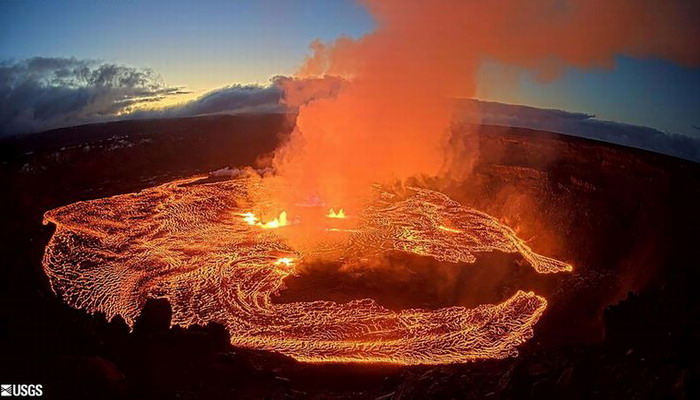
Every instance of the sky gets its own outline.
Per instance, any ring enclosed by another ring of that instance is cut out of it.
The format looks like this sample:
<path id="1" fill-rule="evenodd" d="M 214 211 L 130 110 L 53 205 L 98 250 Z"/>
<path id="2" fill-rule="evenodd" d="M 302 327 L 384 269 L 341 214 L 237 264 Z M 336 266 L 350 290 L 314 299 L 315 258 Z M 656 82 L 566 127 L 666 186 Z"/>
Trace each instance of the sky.
<path id="1" fill-rule="evenodd" d="M 700 122 L 700 69 L 683 67 L 662 59 L 637 59 L 619 56 L 611 68 L 587 70 L 569 68 L 554 80 L 543 82 L 526 71 L 488 63 L 482 68 L 481 75 L 485 77 L 496 75 L 507 79 L 488 79 L 490 86 L 481 89 L 477 96 L 481 99 L 546 108 L 553 108 L 595 115 L 598 119 L 629 123 L 700 138 Z"/>
<path id="2" fill-rule="evenodd" d="M 351 0 L 305 0 L 299 1 L 269 0 L 234 1 L 224 0 L 207 1 L 99 0 L 11 0 L 0 2 L 0 57 L 19 59 L 35 56 L 95 59 L 152 68 L 160 73 L 169 85 L 185 85 L 194 91 L 209 90 L 233 83 L 267 83 L 270 77 L 280 74 L 291 74 L 302 62 L 311 41 L 317 38 L 330 40 L 343 34 L 357 37 L 372 30 L 373 21 L 361 6 Z"/>
<path id="3" fill-rule="evenodd" d="M 0 0 L 0 60 L 20 60 L 36 56 L 103 60 L 107 62 L 154 69 L 167 85 L 181 87 L 190 94 L 167 98 L 183 101 L 227 85 L 253 83 L 266 84 L 274 75 L 291 75 L 302 64 L 310 42 L 318 38 L 328 41 L 343 35 L 358 37 L 373 30 L 375 23 L 367 11 L 354 0 L 314 0 L 200 1 L 178 0 L 163 1 L 143 0 Z M 555 80 L 543 81 L 522 70 L 492 62 L 482 63 L 477 95 L 480 99 L 594 114 L 600 119 L 643 125 L 700 138 L 700 104 L 700 69 L 682 67 L 665 60 L 653 59 L 642 60 L 619 56 L 610 68 L 592 70 L 566 69 Z"/>

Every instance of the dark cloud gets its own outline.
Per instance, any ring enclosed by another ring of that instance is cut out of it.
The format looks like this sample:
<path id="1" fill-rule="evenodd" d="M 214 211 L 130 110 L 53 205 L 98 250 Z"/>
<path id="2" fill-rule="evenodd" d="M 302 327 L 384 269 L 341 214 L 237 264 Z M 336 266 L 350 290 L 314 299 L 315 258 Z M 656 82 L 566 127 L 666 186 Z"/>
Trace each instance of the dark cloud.
<path id="1" fill-rule="evenodd" d="M 196 99 L 186 103 L 158 110 L 143 110 L 134 112 L 127 117 L 132 118 L 170 118 L 220 113 L 247 112 L 281 112 L 285 109 L 280 103 L 282 95 L 281 89 L 274 83 L 268 86 L 254 85 L 234 85 L 214 90 Z"/>
<path id="2" fill-rule="evenodd" d="M 56 127 L 103 120 L 127 113 L 137 105 L 160 100 L 167 96 L 171 96 L 183 93 L 180 88 L 166 86 L 159 77 L 151 70 L 89 60 L 80 60 L 73 58 L 58 58 L 37 57 L 19 61 L 0 61 L 0 135 L 9 135 L 37 131 Z"/>
<path id="3" fill-rule="evenodd" d="M 145 109 L 136 107 L 159 101 L 167 97 L 187 93 L 180 88 L 167 86 L 153 70 L 72 58 L 58 58 L 37 57 L 25 60 L 0 62 L 0 136 L 35 132 L 65 126 L 119 119 L 156 118 L 170 118 L 219 113 L 258 112 L 281 112 L 291 110 L 316 98 L 333 95 L 342 82 L 338 78 L 298 79 L 282 76 L 273 77 L 269 85 L 234 85 L 214 90 L 192 101 L 162 109 Z M 287 99 L 283 88 L 289 89 L 292 98 Z"/>
<path id="4" fill-rule="evenodd" d="M 527 128 L 560 133 L 648 150 L 694 161 L 700 162 L 700 139 L 689 136 L 660 131 L 652 128 L 596 119 L 594 115 L 557 110 L 473 100 L 460 100 L 462 107 L 461 119 L 472 122 L 497 125 Z"/>
<path id="5" fill-rule="evenodd" d="M 299 107 L 317 99 L 335 96 L 345 81 L 339 77 L 306 78 L 302 79 L 284 76 L 271 77 L 269 85 L 233 85 L 214 90 L 192 101 L 162 109 L 152 110 L 140 110 L 123 117 L 128 118 L 172 118 L 221 113 L 288 112 L 296 112 Z"/>
<path id="6" fill-rule="evenodd" d="M 143 110 L 133 111 L 134 107 L 161 100 L 166 97 L 186 93 L 180 88 L 167 86 L 153 70 L 72 58 L 55 58 L 37 57 L 17 62 L 0 62 L 0 136 L 39 131 L 59 127 L 115 119 L 156 118 L 171 118 L 220 113 L 294 111 L 299 107 L 316 99 L 335 96 L 344 83 L 343 79 L 330 77 L 302 79 L 279 76 L 272 78 L 269 85 L 234 85 L 215 90 L 189 102 L 159 110 Z M 550 131 L 640 148 L 700 162 L 700 139 L 664 132 L 651 128 L 600 120 L 588 114 L 472 100 L 460 100 L 457 106 L 462 105 L 461 120 Z"/>
<path id="7" fill-rule="evenodd" d="M 298 107 L 317 99 L 335 96 L 344 82 L 343 78 L 331 77 L 301 79 L 284 76 L 276 76 L 270 79 L 270 84 L 266 86 L 256 85 L 234 85 L 214 90 L 193 101 L 160 110 L 145 110 L 132 113 L 129 117 L 138 118 L 171 117 L 180 117 L 219 113 L 250 112 L 275 112 L 296 111 Z"/>
<path id="8" fill-rule="evenodd" d="M 282 93 L 278 86 L 272 85 L 267 86 L 247 85 L 234 85 L 211 92 L 192 102 L 188 103 L 180 108 L 180 112 L 187 115 L 196 115 L 221 112 L 234 111 L 243 111 L 247 109 L 256 110 L 280 110 L 279 104 Z"/>

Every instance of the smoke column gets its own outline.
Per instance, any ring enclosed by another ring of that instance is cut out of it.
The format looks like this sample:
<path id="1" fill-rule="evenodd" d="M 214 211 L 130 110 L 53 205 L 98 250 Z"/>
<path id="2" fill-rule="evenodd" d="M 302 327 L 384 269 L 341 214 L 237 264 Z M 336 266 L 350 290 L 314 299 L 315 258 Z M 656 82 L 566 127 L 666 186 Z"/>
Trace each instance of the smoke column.
<path id="1" fill-rule="evenodd" d="M 447 159 L 446 150 L 451 120 L 449 98 L 474 96 L 476 87 L 475 76 L 480 61 L 487 59 L 530 69 L 545 78 L 554 78 L 563 67 L 613 67 L 614 55 L 621 54 L 637 57 L 663 57 L 685 65 L 700 65 L 700 30 L 697 18 L 700 14 L 700 2 L 683 0 L 463 0 L 363 0 L 364 4 L 376 20 L 376 30 L 358 39 L 342 37 L 331 43 L 312 42 L 312 51 L 296 75 L 296 79 L 318 78 L 311 81 L 328 86 L 327 77 L 341 77 L 344 83 L 332 95 L 301 104 L 294 104 L 300 96 L 293 89 L 287 92 L 288 102 L 299 107 L 296 130 L 276 154 L 274 162 L 279 176 L 295 188 L 295 202 L 315 195 L 332 206 L 347 204 L 366 191 L 370 183 L 400 180 L 416 175 L 435 175 L 444 171 Z"/>

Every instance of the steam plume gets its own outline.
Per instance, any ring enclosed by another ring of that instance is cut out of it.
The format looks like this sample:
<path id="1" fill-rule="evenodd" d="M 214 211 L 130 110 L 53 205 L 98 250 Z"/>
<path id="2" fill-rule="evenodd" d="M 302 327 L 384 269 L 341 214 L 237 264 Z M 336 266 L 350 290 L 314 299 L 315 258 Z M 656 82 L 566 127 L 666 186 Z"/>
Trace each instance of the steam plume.
<path id="1" fill-rule="evenodd" d="M 693 16 L 700 15 L 700 3 L 695 1 L 617 0 L 500 0 L 482 1 L 364 0 L 365 5 L 377 21 L 377 30 L 358 39 L 342 37 L 331 43 L 316 41 L 311 44 L 312 53 L 297 73 L 298 78 L 333 76 L 343 77 L 346 81 L 333 95 L 301 105 L 296 129 L 287 144 L 277 152 L 275 162 L 278 173 L 300 190 L 301 196 L 319 196 L 329 203 L 342 203 L 361 192 L 372 182 L 402 179 L 419 174 L 436 175 L 445 168 L 445 149 L 451 117 L 447 99 L 454 97 L 473 97 L 476 88 L 475 75 L 479 63 L 486 58 L 534 70 L 541 78 L 552 79 L 565 66 L 584 68 L 612 66 L 616 53 L 637 57 L 664 57 L 684 65 L 700 65 L 700 28 Z"/>

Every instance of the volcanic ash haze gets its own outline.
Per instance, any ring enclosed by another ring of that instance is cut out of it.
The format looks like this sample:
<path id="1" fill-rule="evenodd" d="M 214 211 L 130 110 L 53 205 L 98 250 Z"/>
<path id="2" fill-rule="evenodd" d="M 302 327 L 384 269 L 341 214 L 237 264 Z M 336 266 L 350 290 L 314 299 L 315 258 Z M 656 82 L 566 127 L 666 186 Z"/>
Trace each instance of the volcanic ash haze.
<path id="1" fill-rule="evenodd" d="M 296 129 L 287 142 L 275 155 L 274 163 L 280 177 L 295 190 L 280 194 L 282 203 L 305 201 L 317 195 L 325 204 L 348 206 L 368 190 L 370 183 L 400 180 L 416 175 L 438 175 L 467 160 L 452 157 L 447 148 L 451 118 L 449 99 L 457 97 L 474 97 L 476 88 L 475 74 L 480 62 L 489 59 L 530 69 L 543 79 L 553 79 L 563 67 L 594 68 L 612 68 L 616 54 L 638 57 L 664 57 L 684 65 L 700 65 L 700 29 L 696 19 L 700 12 L 700 2 L 683 0 L 491 0 L 487 1 L 423 0 L 362 0 L 376 21 L 376 30 L 358 39 L 342 37 L 331 43 L 313 42 L 311 54 L 297 73 L 298 80 L 333 76 L 345 79 L 340 87 L 329 91 L 327 79 L 309 80 L 306 85 L 318 84 L 327 96 L 303 103 L 291 84 L 286 86 L 287 103 L 299 107 Z"/>

